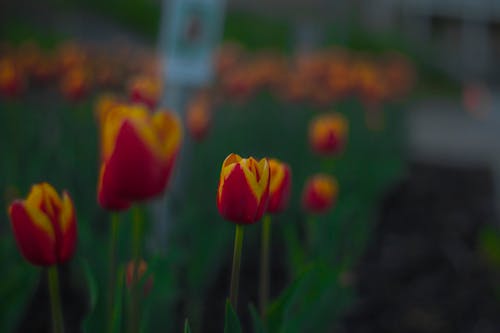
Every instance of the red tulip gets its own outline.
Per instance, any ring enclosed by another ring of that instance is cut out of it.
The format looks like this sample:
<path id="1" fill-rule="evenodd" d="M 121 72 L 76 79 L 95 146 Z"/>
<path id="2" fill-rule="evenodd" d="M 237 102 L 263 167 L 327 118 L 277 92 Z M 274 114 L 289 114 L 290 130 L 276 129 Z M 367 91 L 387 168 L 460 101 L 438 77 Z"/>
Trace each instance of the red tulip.
<path id="1" fill-rule="evenodd" d="M 251 157 L 245 159 L 236 154 L 230 154 L 223 162 L 218 189 L 217 198 L 217 204 L 220 214 L 227 220 L 240 224 L 251 224 L 259 220 L 264 213 L 267 207 L 269 193 L 270 175 L 269 161 L 265 158 L 258 161 Z"/>
<path id="2" fill-rule="evenodd" d="M 9 206 L 9 215 L 15 238 L 18 246 L 24 258 L 34 265 L 47 266 L 65 262 L 71 258 L 75 250 L 77 237 L 76 217 L 73 202 L 65 190 L 61 198 L 53 187 L 47 183 L 32 185 L 31 190 L 26 200 L 16 200 Z"/>
<path id="3" fill-rule="evenodd" d="M 114 210 L 120 210 L 128 208 L 133 202 L 146 200 L 160 195 L 164 190 L 167 184 L 181 143 L 182 131 L 180 122 L 174 114 L 169 112 L 158 112 L 152 115 L 144 107 L 137 105 L 132 106 L 120 105 L 109 110 L 102 125 L 101 144 L 102 160 L 98 188 L 98 201 L 103 208 Z"/>
<path id="4" fill-rule="evenodd" d="M 270 159 L 269 162 L 271 178 L 270 182 L 269 197 L 269 201 L 267 211 L 271 213 L 275 213 L 280 212 L 285 209 L 288 203 L 290 195 L 291 179 L 291 174 L 290 167 L 285 163 L 279 161 L 275 159 Z"/>
<path id="5" fill-rule="evenodd" d="M 190 134 L 197 141 L 201 141 L 207 136 L 211 123 L 211 107 L 209 99 L 206 97 L 198 97 L 192 102 L 188 105 L 186 117 L 186 124 Z"/>
<path id="6" fill-rule="evenodd" d="M 326 212 L 333 206 L 338 194 L 338 182 L 332 177 L 325 174 L 317 174 L 308 179 L 304 188 L 302 196 L 302 202 L 304 207 L 308 212 L 317 214 Z"/>
<path id="7" fill-rule="evenodd" d="M 148 76 L 138 76 L 133 79 L 129 85 L 129 91 L 130 101 L 134 103 L 142 104 L 146 106 L 151 110 L 155 109 L 158 103 L 160 97 L 162 86 L 161 81 L 156 78 Z"/>
<path id="8" fill-rule="evenodd" d="M 127 264 L 126 271 L 126 285 L 128 289 L 132 289 L 137 281 L 141 281 L 146 273 L 148 269 L 147 263 L 143 260 L 139 261 L 138 265 L 136 265 L 134 260 L 132 260 Z M 144 296 L 147 296 L 150 292 L 153 286 L 153 276 L 148 276 L 146 281 L 144 281 L 143 290 Z M 134 268 L 137 267 L 137 272 L 134 280 Z"/>
<path id="9" fill-rule="evenodd" d="M 310 123 L 309 132 L 309 141 L 312 148 L 315 152 L 321 155 L 329 155 L 336 154 L 342 151 L 346 143 L 348 131 L 348 123 L 344 116 L 338 113 L 332 113 L 318 116 Z"/>

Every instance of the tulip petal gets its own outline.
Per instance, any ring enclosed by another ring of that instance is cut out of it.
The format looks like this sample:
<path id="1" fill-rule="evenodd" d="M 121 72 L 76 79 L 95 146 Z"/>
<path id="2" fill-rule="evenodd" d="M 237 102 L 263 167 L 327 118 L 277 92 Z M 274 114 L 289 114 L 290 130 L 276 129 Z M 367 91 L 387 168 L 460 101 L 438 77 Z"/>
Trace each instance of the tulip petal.
<path id="1" fill-rule="evenodd" d="M 72 257 L 76 247 L 77 234 L 76 219 L 73 202 L 67 192 L 63 192 L 62 205 L 59 217 L 59 224 L 61 235 L 58 246 L 58 259 L 60 263 L 64 262 L 68 260 Z"/>
<path id="2" fill-rule="evenodd" d="M 262 216 L 258 216 L 259 201 L 248 182 L 247 177 L 240 164 L 236 164 L 229 166 L 231 172 L 224 178 L 222 183 L 219 187 L 219 191 L 217 203 L 220 214 L 227 219 L 237 223 L 248 224 L 253 223 Z"/>
<path id="3" fill-rule="evenodd" d="M 56 238 L 52 223 L 46 215 L 40 210 L 21 201 L 16 201 L 9 207 L 9 212 L 11 223 L 16 241 L 23 256 L 30 262 L 35 265 L 47 266 L 55 264 L 57 261 L 55 249 L 56 243 Z"/>
<path id="4" fill-rule="evenodd" d="M 118 190 L 116 187 L 117 181 L 113 179 L 113 173 L 107 172 L 107 168 L 106 164 L 101 165 L 98 187 L 98 203 L 104 208 L 116 211 L 126 210 L 131 206 L 131 202 L 127 200 L 120 198 L 118 194 Z"/>

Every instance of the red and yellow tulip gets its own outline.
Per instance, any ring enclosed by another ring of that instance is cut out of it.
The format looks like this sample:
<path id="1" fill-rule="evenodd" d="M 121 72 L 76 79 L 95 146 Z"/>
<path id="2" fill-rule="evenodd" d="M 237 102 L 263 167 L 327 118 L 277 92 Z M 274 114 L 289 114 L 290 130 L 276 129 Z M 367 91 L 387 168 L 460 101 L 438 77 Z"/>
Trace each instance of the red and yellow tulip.
<path id="1" fill-rule="evenodd" d="M 149 76 L 138 76 L 133 78 L 129 85 L 129 93 L 130 101 L 134 103 L 142 104 L 146 106 L 152 110 L 157 106 L 160 96 L 162 88 L 161 80 L 157 78 Z"/>
<path id="2" fill-rule="evenodd" d="M 21 94 L 25 87 L 25 81 L 23 76 L 19 68 L 12 59 L 8 58 L 0 58 L 0 94 L 10 98 L 15 97 Z"/>
<path id="3" fill-rule="evenodd" d="M 336 200 L 338 193 L 338 184 L 335 178 L 326 174 L 316 174 L 307 180 L 302 195 L 302 204 L 306 211 L 317 214 L 323 213 L 331 208 Z"/>
<path id="4" fill-rule="evenodd" d="M 101 127 L 101 166 L 98 187 L 98 201 L 103 208 L 114 210 L 120 210 L 128 208 L 133 202 L 146 200 L 160 195 L 164 190 L 168 182 L 180 145 L 182 137 L 182 129 L 179 119 L 172 112 L 157 112 L 152 116 L 145 107 L 138 105 L 120 105 L 109 110 Z"/>
<path id="5" fill-rule="evenodd" d="M 223 161 L 218 189 L 217 198 L 217 206 L 220 213 L 227 220 L 240 224 L 251 224 L 259 220 L 265 212 L 268 203 L 270 180 L 270 169 L 268 160 L 264 158 L 258 161 L 252 157 L 247 158 L 243 158 L 236 154 L 231 154 Z"/>
<path id="6" fill-rule="evenodd" d="M 287 164 L 275 159 L 270 159 L 269 162 L 271 178 L 270 182 L 269 197 L 269 201 L 267 211 L 271 213 L 275 213 L 283 211 L 286 207 L 288 203 L 290 195 L 291 181 L 291 173 L 290 168 Z"/>
<path id="7" fill-rule="evenodd" d="M 15 200 L 9 207 L 9 214 L 12 227 L 17 244 L 24 258 L 34 265 L 49 266 L 65 262 L 72 257 L 76 247 L 77 235 L 76 216 L 73 202 L 65 190 L 61 197 L 49 183 L 40 183 L 32 186 L 30 193 L 25 200 Z"/>
<path id="8" fill-rule="evenodd" d="M 132 289 L 136 283 L 136 281 L 140 283 L 146 273 L 147 273 L 148 267 L 147 263 L 142 259 L 136 264 L 135 260 L 131 260 L 127 265 L 126 270 L 126 274 L 125 279 L 126 285 L 129 290 L 133 290 Z M 144 282 L 143 287 L 143 293 L 146 297 L 150 292 L 153 286 L 153 278 L 150 274 Z M 134 271 L 135 267 L 137 267 L 135 272 Z M 136 274 L 134 278 L 134 273 Z"/>
<path id="9" fill-rule="evenodd" d="M 321 155 L 329 155 L 336 154 L 342 151 L 346 143 L 348 131 L 348 123 L 345 117 L 338 113 L 333 113 L 329 114 L 321 115 L 311 121 L 309 128 L 309 141 L 312 148 L 315 152 Z"/>
<path id="10" fill-rule="evenodd" d="M 210 128 L 212 118 L 211 111 L 211 104 L 209 99 L 205 96 L 199 96 L 188 105 L 186 117 L 186 122 L 187 128 L 192 137 L 197 141 L 202 141 L 207 135 Z"/>

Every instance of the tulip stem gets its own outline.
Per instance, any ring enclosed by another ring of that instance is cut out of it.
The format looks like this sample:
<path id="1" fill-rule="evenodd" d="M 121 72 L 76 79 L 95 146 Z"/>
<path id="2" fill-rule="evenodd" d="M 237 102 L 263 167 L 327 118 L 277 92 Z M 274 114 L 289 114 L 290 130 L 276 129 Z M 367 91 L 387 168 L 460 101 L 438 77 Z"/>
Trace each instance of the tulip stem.
<path id="1" fill-rule="evenodd" d="M 243 241 L 244 231 L 244 226 L 237 224 L 236 226 L 234 244 L 234 248 L 233 257 L 231 278 L 230 289 L 230 301 L 231 305 L 236 312 L 237 310 L 238 293 L 239 285 L 239 280 L 241 261 L 241 257 Z"/>
<path id="2" fill-rule="evenodd" d="M 63 322 L 63 318 L 62 314 L 60 296 L 59 288 L 58 269 L 56 264 L 48 268 L 49 289 L 51 302 L 52 322 L 53 333 L 64 333 Z"/>
<path id="3" fill-rule="evenodd" d="M 138 276 L 138 268 L 140 263 L 143 232 L 143 221 L 140 207 L 137 205 L 133 207 L 133 224 L 132 237 L 133 261 L 134 263 L 132 277 L 133 284 L 131 290 L 131 295 L 130 312 L 129 316 L 130 322 L 129 329 L 130 333 L 135 333 L 139 332 L 140 320 L 140 304 Z"/>
<path id="4" fill-rule="evenodd" d="M 116 265 L 117 245 L 119 230 L 119 214 L 115 212 L 111 216 L 111 227 L 109 247 L 109 269 L 108 292 L 108 332 L 112 332 L 113 328 L 113 323 L 114 295 L 116 279 Z"/>
<path id="5" fill-rule="evenodd" d="M 266 311 L 268 302 L 269 294 L 270 270 L 270 250 L 271 228 L 271 218 L 269 214 L 266 214 L 263 219 L 262 229 L 261 234 L 261 247 L 260 270 L 260 280 L 259 299 L 259 303 L 260 313 L 263 321 L 266 322 Z"/>

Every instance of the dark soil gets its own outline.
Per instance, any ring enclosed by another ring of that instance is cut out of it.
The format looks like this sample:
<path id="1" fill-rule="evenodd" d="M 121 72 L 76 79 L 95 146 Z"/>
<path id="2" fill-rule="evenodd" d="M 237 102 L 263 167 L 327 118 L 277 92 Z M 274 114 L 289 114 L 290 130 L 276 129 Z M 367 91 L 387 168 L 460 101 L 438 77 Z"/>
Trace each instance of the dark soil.
<path id="1" fill-rule="evenodd" d="M 478 232 L 483 226 L 496 223 L 496 216 L 494 208 L 492 175 L 488 170 L 479 168 L 451 168 L 416 164 L 411 169 L 410 176 L 388 193 L 382 204 L 372 240 L 355 273 L 357 280 L 355 286 L 358 296 L 354 305 L 343 318 L 340 331 L 348 333 L 418 333 L 443 333 L 500 332 L 500 303 L 494 292 L 496 282 L 478 252 Z"/>

